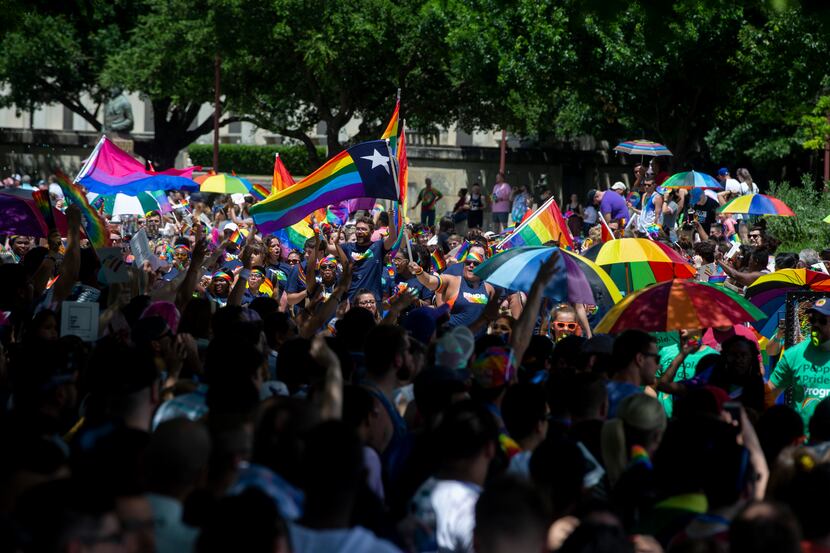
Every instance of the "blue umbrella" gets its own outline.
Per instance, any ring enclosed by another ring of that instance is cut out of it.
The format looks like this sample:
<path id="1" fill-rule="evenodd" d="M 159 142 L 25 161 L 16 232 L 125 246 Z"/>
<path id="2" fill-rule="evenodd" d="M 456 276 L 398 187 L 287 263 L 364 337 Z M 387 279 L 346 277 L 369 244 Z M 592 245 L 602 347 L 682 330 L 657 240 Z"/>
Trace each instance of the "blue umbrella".
<path id="1" fill-rule="evenodd" d="M 488 283 L 515 292 L 529 292 L 541 265 L 560 248 L 544 246 L 513 247 L 492 257 L 475 269 L 474 273 Z M 566 264 L 565 255 L 560 255 L 556 265 L 556 271 L 544 291 L 544 297 L 557 301 L 568 301 L 576 303 L 595 304 L 594 296 L 585 276 L 575 265 Z"/>
<path id="2" fill-rule="evenodd" d="M 665 188 L 705 189 L 723 190 L 723 186 L 714 178 L 707 174 L 694 171 L 688 171 L 675 174 L 668 178 L 661 186 Z"/>

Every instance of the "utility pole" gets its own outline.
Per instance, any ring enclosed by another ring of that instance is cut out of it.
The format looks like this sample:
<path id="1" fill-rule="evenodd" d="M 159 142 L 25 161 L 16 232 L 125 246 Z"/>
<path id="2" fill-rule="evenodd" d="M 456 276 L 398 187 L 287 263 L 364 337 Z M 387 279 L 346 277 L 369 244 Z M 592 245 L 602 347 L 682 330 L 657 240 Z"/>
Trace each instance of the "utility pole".
<path id="1" fill-rule="evenodd" d="M 504 174 L 505 170 L 506 162 L 506 131 L 502 129 L 501 133 L 500 148 L 500 153 L 499 172 Z"/>
<path id="2" fill-rule="evenodd" d="M 213 168 L 214 172 L 218 173 L 219 139 L 219 121 L 221 109 L 220 98 L 220 58 L 218 53 L 215 58 L 215 85 L 214 108 L 213 150 Z"/>

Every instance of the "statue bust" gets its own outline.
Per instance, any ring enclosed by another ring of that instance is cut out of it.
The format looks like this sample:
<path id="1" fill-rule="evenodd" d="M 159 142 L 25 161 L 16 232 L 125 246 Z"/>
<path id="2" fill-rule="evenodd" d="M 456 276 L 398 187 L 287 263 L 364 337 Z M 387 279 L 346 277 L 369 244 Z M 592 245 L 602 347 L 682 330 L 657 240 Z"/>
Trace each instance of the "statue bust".
<path id="1" fill-rule="evenodd" d="M 128 137 L 132 129 L 134 124 L 132 108 L 128 99 L 124 93 L 121 87 L 115 86 L 110 89 L 110 100 L 106 103 L 104 113 L 104 131 L 116 137 Z"/>

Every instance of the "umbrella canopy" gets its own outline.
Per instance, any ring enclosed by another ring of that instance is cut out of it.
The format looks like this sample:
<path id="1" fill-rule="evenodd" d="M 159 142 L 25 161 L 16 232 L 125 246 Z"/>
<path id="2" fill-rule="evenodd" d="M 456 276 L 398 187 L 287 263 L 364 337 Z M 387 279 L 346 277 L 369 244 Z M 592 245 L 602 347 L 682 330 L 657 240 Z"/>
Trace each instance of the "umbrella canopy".
<path id="1" fill-rule="evenodd" d="M 616 285 L 606 271 L 589 259 L 568 250 L 560 250 L 565 254 L 564 258 L 569 275 L 574 273 L 574 269 L 579 270 L 587 280 L 594 298 L 593 305 L 597 305 L 597 318 L 607 313 L 615 304 L 622 300 L 622 295 Z"/>
<path id="2" fill-rule="evenodd" d="M 766 314 L 767 319 L 753 323 L 753 327 L 765 337 L 770 338 L 775 334 L 779 320 L 784 318 L 786 314 L 786 297 L 789 292 L 812 291 L 830 291 L 830 275 L 801 268 L 803 269 L 783 269 L 760 277 L 746 289 L 746 298 Z"/>
<path id="3" fill-rule="evenodd" d="M 12 193 L 0 191 L 0 212 L 2 216 L 0 220 L 0 232 L 6 234 L 12 234 L 37 237 L 48 237 L 47 225 L 31 196 L 31 191 L 16 191 Z M 58 231 L 62 236 L 66 236 L 67 227 L 65 215 L 52 206 L 52 212 Z"/>
<path id="4" fill-rule="evenodd" d="M 822 221 L 826 223 L 830 223 L 830 215 L 827 215 Z"/>
<path id="5" fill-rule="evenodd" d="M 474 270 L 474 274 L 491 284 L 513 291 L 529 292 L 540 267 L 559 248 L 542 246 L 526 246 L 513 248 L 497 254 L 480 265 Z M 556 271 L 544 291 L 544 297 L 559 301 L 571 301 L 577 303 L 595 304 L 591 288 L 584 275 L 577 269 L 568 270 L 564 256 L 560 255 Z"/>
<path id="6" fill-rule="evenodd" d="M 679 278 L 693 278 L 697 273 L 692 264 L 669 247 L 659 242 L 643 238 L 623 238 L 604 242 L 585 251 L 583 255 L 606 270 L 620 290 L 629 293 L 654 283 Z"/>
<path id="7" fill-rule="evenodd" d="M 635 155 L 658 156 L 671 156 L 673 155 L 668 148 L 661 144 L 646 140 L 635 140 L 631 141 L 626 141 L 621 143 L 614 148 L 615 151 Z"/>
<path id="8" fill-rule="evenodd" d="M 707 174 L 694 171 L 675 173 L 660 185 L 664 188 L 691 189 L 700 189 L 723 190 L 723 186 L 714 178 Z"/>
<path id="9" fill-rule="evenodd" d="M 747 194 L 736 198 L 724 205 L 719 211 L 723 213 L 735 213 L 755 215 L 795 216 L 795 213 L 785 204 L 780 200 L 770 196 L 759 194 Z"/>
<path id="10" fill-rule="evenodd" d="M 203 180 L 200 186 L 200 191 L 204 192 L 226 194 L 232 194 L 237 193 L 244 194 L 248 194 L 251 186 L 247 180 L 240 177 L 223 173 L 212 175 Z"/>
<path id="11" fill-rule="evenodd" d="M 703 329 L 712 327 L 731 326 L 745 322 L 758 320 L 765 317 L 764 313 L 738 294 L 728 289 L 710 284 L 678 279 L 656 284 L 627 296 L 610 311 L 595 328 L 595 333 L 618 333 L 628 329 L 638 329 L 650 332 L 662 332 L 686 329 Z"/>

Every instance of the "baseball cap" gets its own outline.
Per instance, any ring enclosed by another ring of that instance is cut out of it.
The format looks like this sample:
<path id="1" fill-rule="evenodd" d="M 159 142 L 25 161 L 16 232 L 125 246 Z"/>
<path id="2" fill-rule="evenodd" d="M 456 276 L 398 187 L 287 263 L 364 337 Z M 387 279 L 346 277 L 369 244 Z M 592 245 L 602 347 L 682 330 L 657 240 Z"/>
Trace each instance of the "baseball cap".
<path id="1" fill-rule="evenodd" d="M 462 326 L 458 326 L 445 333 L 438 341 L 436 347 L 436 365 L 455 370 L 460 370 L 466 367 L 469 359 L 475 348 L 475 339 L 469 328 Z"/>
<path id="2" fill-rule="evenodd" d="M 622 182 L 621 181 L 617 181 L 611 186 L 612 190 L 624 190 L 626 189 L 626 185 Z"/>
<path id="3" fill-rule="evenodd" d="M 445 304 L 438 308 L 427 307 L 417 308 L 409 312 L 402 322 L 402 326 L 414 338 L 425 345 L 428 345 L 438 326 L 438 321 L 449 312 L 449 306 Z"/>
<path id="4" fill-rule="evenodd" d="M 597 189 L 593 188 L 588 190 L 588 192 L 586 196 L 586 205 L 590 205 L 594 203 L 594 198 L 597 192 Z"/>
<path id="5" fill-rule="evenodd" d="M 729 171 L 728 168 L 723 167 L 719 169 L 717 175 L 720 176 L 724 176 L 729 175 Z"/>
<path id="6" fill-rule="evenodd" d="M 233 222 L 228 222 L 228 223 L 224 225 L 222 229 L 223 231 L 227 230 L 234 231 L 238 230 L 239 228 L 237 224 Z"/>
<path id="7" fill-rule="evenodd" d="M 816 301 L 811 307 L 807 309 L 808 312 L 813 311 L 825 316 L 830 316 L 830 301 L 826 298 L 821 298 Z"/>

